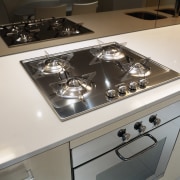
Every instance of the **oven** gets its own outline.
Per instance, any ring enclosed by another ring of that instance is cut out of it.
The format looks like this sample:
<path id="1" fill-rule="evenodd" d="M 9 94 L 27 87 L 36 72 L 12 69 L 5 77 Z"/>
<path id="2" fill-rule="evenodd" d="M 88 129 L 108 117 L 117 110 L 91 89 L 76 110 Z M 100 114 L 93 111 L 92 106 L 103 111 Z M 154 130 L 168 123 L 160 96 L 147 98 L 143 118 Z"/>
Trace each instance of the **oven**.
<path id="1" fill-rule="evenodd" d="M 155 61 L 136 52 L 126 47 L 125 45 L 114 42 L 106 43 L 98 42 L 98 45 L 70 51 L 53 54 L 46 52 L 44 56 L 24 60 L 20 61 L 22 65 L 34 82 L 52 109 L 57 115 L 61 121 L 69 120 L 88 112 L 96 110 L 112 104 L 164 84 L 180 78 L 178 73 L 160 64 Z M 116 180 L 155 179 L 162 175 L 165 170 L 179 132 L 179 128 L 173 125 L 174 120 L 180 120 L 179 115 L 179 110 L 180 104 L 178 103 L 158 111 L 143 118 L 135 120 L 132 123 L 120 128 L 89 142 L 71 150 L 73 175 L 74 180 Z"/>
<path id="2" fill-rule="evenodd" d="M 152 113 L 125 126 L 117 129 L 79 146 L 71 150 L 72 161 L 73 177 L 74 180 L 121 180 L 147 180 L 158 179 L 163 176 L 178 136 L 180 127 L 174 124 L 176 121 L 180 121 L 180 116 L 179 112 L 180 102 L 177 102 L 162 109 Z"/>

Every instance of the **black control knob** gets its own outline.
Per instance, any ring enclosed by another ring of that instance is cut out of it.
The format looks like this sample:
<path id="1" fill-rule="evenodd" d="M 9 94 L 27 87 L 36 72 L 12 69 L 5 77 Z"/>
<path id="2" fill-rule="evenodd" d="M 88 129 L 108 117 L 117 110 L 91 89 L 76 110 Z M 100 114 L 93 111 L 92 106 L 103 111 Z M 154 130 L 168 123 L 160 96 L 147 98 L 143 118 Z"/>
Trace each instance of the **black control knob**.
<path id="1" fill-rule="evenodd" d="M 134 129 L 139 131 L 139 133 L 141 133 L 145 131 L 146 130 L 146 126 L 142 125 L 142 122 L 136 122 L 134 126 Z"/>
<path id="2" fill-rule="evenodd" d="M 149 122 L 154 124 L 155 126 L 160 124 L 161 123 L 161 119 L 157 118 L 157 115 L 151 115 L 149 119 Z"/>
<path id="3" fill-rule="evenodd" d="M 126 141 L 129 140 L 130 136 L 130 134 L 128 133 L 126 133 L 126 129 L 121 129 L 119 130 L 117 135 L 120 137 L 122 137 L 122 141 Z"/>

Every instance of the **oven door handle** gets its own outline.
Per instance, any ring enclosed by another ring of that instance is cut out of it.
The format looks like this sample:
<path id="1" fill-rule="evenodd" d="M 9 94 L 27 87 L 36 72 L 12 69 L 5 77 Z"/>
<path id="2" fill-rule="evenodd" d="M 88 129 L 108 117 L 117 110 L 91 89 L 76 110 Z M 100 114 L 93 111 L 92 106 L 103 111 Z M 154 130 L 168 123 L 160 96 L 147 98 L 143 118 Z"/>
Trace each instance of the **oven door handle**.
<path id="1" fill-rule="evenodd" d="M 122 146 L 115 149 L 115 151 L 117 155 L 121 160 L 126 161 L 131 160 L 131 159 L 140 155 L 149 150 L 155 146 L 157 145 L 157 139 L 150 134 L 144 134 L 144 135 L 134 139 L 133 140 L 126 143 Z M 142 137 L 144 136 L 147 136 L 153 140 L 155 142 L 153 144 L 137 153 L 127 158 L 123 156 L 119 153 L 119 150 L 123 147 L 133 142 Z"/>

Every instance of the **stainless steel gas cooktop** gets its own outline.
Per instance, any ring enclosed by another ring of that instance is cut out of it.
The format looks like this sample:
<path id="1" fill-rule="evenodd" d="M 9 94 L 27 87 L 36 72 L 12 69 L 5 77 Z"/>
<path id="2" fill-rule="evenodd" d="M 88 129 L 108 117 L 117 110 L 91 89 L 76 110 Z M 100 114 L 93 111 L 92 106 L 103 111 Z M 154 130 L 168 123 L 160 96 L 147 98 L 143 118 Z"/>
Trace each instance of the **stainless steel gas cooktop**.
<path id="1" fill-rule="evenodd" d="M 93 33 L 94 32 L 79 24 L 69 20 L 66 18 L 53 18 L 45 19 L 41 19 L 29 20 L 21 22 L 14 23 L 2 25 L 0 25 L 0 35 L 8 47 L 12 47 L 20 45 L 24 45 L 26 44 L 33 43 L 41 41 L 45 41 L 55 39 L 68 38 L 66 37 L 76 36 L 89 33 Z"/>
<path id="2" fill-rule="evenodd" d="M 22 64 L 41 92 L 49 104 L 59 117 L 61 121 L 63 121 L 75 117 L 104 106 L 106 106 L 131 96 L 136 95 L 150 89 L 176 79 L 179 78 L 179 73 L 176 72 L 130 49 L 122 45 L 115 42 L 106 44 L 102 44 L 95 46 L 63 53 L 49 55 L 47 52 L 45 56 L 21 61 Z"/>

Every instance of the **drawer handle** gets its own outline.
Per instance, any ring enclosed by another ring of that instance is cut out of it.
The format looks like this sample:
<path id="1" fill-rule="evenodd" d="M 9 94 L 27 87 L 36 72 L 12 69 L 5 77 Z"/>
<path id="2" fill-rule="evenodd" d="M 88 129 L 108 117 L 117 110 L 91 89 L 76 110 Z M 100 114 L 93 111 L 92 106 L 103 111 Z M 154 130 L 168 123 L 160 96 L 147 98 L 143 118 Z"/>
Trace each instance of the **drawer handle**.
<path id="1" fill-rule="evenodd" d="M 28 170 L 27 171 L 28 177 L 23 180 L 35 180 L 35 179 L 32 173 L 31 169 L 30 169 Z"/>
<path id="2" fill-rule="evenodd" d="M 151 149 L 152 148 L 157 145 L 157 139 L 151 135 L 150 134 L 147 134 L 143 135 L 130 141 L 126 143 L 122 146 L 115 149 L 115 151 L 117 155 L 121 160 L 126 161 L 127 161 L 135 157 L 140 155 L 141 154 L 142 154 L 147 151 Z M 142 137 L 144 136 L 147 136 L 153 140 L 155 142 L 153 144 L 137 153 L 127 158 L 123 156 L 119 153 L 119 150 L 123 147 L 131 143 L 132 142 L 133 142 Z"/>

